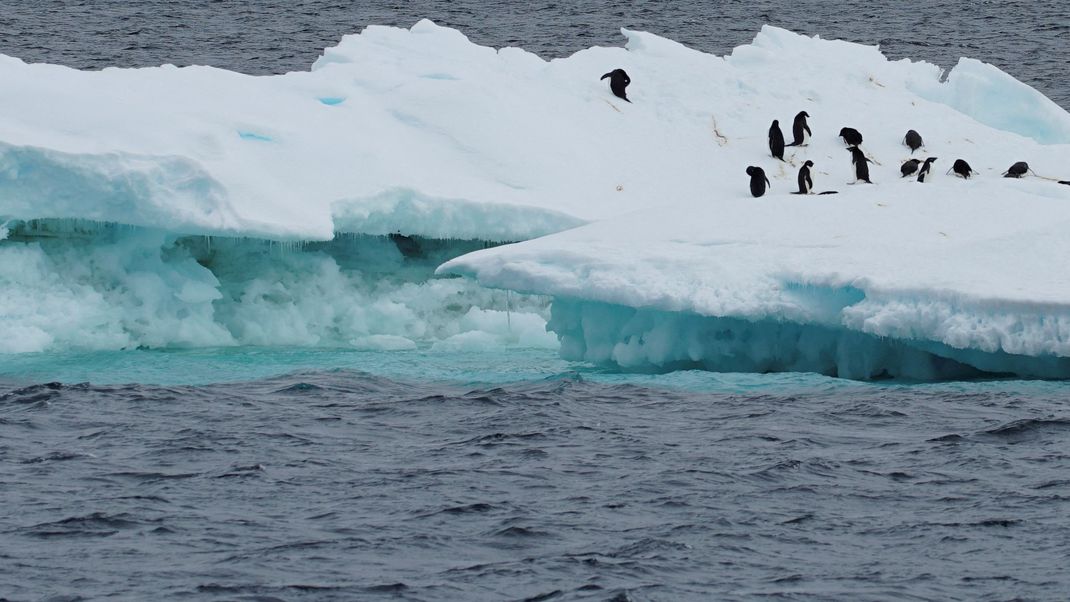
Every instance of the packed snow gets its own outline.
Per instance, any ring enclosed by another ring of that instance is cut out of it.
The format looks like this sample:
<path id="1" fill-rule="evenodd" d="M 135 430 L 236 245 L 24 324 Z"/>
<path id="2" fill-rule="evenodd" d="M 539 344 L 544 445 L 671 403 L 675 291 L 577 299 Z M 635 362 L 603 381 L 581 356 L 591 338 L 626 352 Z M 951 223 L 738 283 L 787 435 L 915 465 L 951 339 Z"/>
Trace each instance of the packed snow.
<path id="1" fill-rule="evenodd" d="M 887 61 L 875 47 L 807 37 L 769 26 L 726 58 L 704 54 L 651 34 L 624 30 L 625 48 L 592 48 L 552 62 L 513 47 L 499 50 L 473 45 L 459 32 L 423 21 L 408 30 L 373 26 L 327 50 L 309 71 L 260 78 L 206 67 L 82 71 L 0 57 L 0 351 L 253 344 L 347 345 L 357 349 L 402 350 L 426 344 L 445 351 L 505 344 L 560 345 L 564 356 L 634 369 L 809 370 L 851 377 L 943 378 L 988 373 L 1070 378 L 1070 278 L 1065 271 L 1070 220 L 1070 181 L 1070 113 L 993 66 L 964 58 L 949 74 L 926 62 Z M 790 142 L 792 117 L 805 109 L 814 135 L 806 147 L 789 147 L 784 164 L 770 157 L 765 133 L 775 118 Z M 861 130 L 874 184 L 855 184 L 849 154 L 836 134 L 844 125 Z M 908 128 L 919 131 L 926 142 L 913 158 L 938 157 L 928 182 L 900 178 L 900 162 L 912 156 L 902 139 Z M 815 191 L 838 191 L 834 196 L 794 196 L 797 169 L 812 159 Z M 613 96 L 600 76 L 619 67 L 629 72 L 629 103 Z M 763 198 L 751 198 L 745 168 L 763 166 L 773 185 Z M 1015 161 L 1027 161 L 1033 171 L 1020 181 L 999 177 Z M 960 157 L 978 172 L 969 181 L 944 173 Z"/>

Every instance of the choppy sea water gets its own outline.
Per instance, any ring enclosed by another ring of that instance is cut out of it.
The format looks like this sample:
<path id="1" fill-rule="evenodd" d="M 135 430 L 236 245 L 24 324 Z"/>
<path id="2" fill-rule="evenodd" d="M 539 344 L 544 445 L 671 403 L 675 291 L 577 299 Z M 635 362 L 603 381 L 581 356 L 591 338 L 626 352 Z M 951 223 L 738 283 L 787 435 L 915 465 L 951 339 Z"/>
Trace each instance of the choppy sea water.
<path id="1" fill-rule="evenodd" d="M 925 385 L 863 384 L 805 375 L 717 375 L 697 373 L 631 378 L 579 369 L 516 382 L 480 385 L 395 379 L 337 368 L 215 385 L 140 385 L 46 384 L 0 386 L 0 590 L 7 599 L 90 599 L 111 595 L 122 599 L 693 600 L 1059 600 L 1070 591 L 1065 569 L 1070 549 L 1070 397 L 1064 384 L 1020 381 Z"/>
<path id="2" fill-rule="evenodd" d="M 927 384 L 853 383 L 810 375 L 620 374 L 562 361 L 550 350 L 513 350 L 489 353 L 378 353 L 317 349 L 208 349 L 0 356 L 0 599 L 437 600 L 753 600 L 1064 600 L 1070 591 L 1070 507 L 1070 384 L 1014 381 Z M 364 4 L 325 1 L 31 2 L 0 0 L 0 53 L 84 68 L 199 62 L 259 74 L 307 68 L 324 46 L 371 23 L 409 25 L 422 16 L 461 29 L 479 44 L 521 46 L 550 58 L 597 44 L 620 44 L 619 26 L 649 30 L 719 54 L 750 40 L 763 22 L 881 46 L 889 56 L 929 60 L 950 68 L 961 54 L 992 62 L 1069 107 L 1070 9 L 1058 2 L 885 5 L 858 2 L 562 3 L 423 2 Z"/>

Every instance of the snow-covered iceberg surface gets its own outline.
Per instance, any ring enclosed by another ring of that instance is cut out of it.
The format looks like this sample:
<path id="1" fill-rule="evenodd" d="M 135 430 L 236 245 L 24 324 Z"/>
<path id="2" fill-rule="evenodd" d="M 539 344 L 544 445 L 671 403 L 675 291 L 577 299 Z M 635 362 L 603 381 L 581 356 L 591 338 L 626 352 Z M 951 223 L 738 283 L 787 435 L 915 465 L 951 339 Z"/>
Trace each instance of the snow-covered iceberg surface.
<path id="1" fill-rule="evenodd" d="M 965 182 L 947 177 L 928 185 L 894 182 L 873 186 L 842 186 L 839 195 L 802 197 L 776 193 L 759 199 L 741 198 L 641 212 L 521 244 L 473 253 L 447 263 L 441 270 L 469 274 L 485 285 L 554 296 L 550 328 L 562 337 L 565 357 L 617 364 L 628 369 L 643 370 L 694 367 L 732 371 L 804 370 L 855 378 L 893 376 L 927 379 L 998 373 L 1057 378 L 1070 377 L 1070 277 L 1064 263 L 1070 256 L 1070 197 L 1050 182 L 1000 180 Z"/>
<path id="2" fill-rule="evenodd" d="M 327 50 L 310 71 L 258 78 L 206 67 L 81 71 L 0 57 L 0 352 L 61 349 L 265 344 L 343 345 L 361 349 L 402 349 L 417 345 L 555 344 L 557 333 L 565 355 L 645 370 L 697 365 L 716 370 L 810 370 L 864 378 L 887 374 L 928 378 L 988 372 L 1069 378 L 1065 233 L 1070 190 L 1042 177 L 1070 178 L 1070 115 L 1031 88 L 990 66 L 964 59 L 945 79 L 935 65 L 886 60 L 876 48 L 805 37 L 769 26 L 727 58 L 706 55 L 650 34 L 626 31 L 627 48 L 594 48 L 551 62 L 520 50 L 478 47 L 456 31 L 422 21 L 409 30 L 373 26 Z M 789 164 L 770 160 L 764 137 L 773 118 L 786 130 L 801 109 L 811 114 L 812 144 L 788 150 Z M 913 127 L 928 143 L 918 155 L 940 156 L 931 183 L 898 180 L 903 134 Z M 843 125 L 862 130 L 876 186 L 852 186 L 849 158 L 836 134 Z M 838 189 L 839 196 L 790 196 L 799 163 L 814 160 L 816 190 Z M 765 198 L 749 198 L 744 168 L 762 164 L 774 184 Z M 600 76 L 616 67 L 630 72 L 629 104 L 612 96 Z M 955 158 L 966 158 L 980 174 L 969 182 L 942 175 Z M 1012 163 L 1024 159 L 1038 175 L 1019 181 L 997 177 Z"/>

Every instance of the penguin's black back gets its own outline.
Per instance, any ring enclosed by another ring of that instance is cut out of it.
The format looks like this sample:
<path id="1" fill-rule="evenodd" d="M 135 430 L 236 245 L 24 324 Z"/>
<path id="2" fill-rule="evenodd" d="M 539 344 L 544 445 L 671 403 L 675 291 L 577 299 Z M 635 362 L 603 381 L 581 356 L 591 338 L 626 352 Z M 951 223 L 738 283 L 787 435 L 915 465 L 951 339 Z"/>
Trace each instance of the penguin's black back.
<path id="1" fill-rule="evenodd" d="M 785 143 L 782 131 L 780 129 L 778 120 L 774 120 L 770 127 L 768 136 L 770 152 L 773 157 L 783 160 L 784 154 Z"/>
<path id="2" fill-rule="evenodd" d="M 853 128 L 845 127 L 840 130 L 839 136 L 840 135 L 848 146 L 857 146 L 862 144 L 863 139 L 861 133 Z"/>
<path id="3" fill-rule="evenodd" d="M 766 190 L 767 184 L 767 178 L 763 169 L 759 167 L 751 166 L 746 168 L 746 172 L 750 177 L 750 191 L 755 198 L 763 196 Z"/>
<path id="4" fill-rule="evenodd" d="M 632 102 L 627 98 L 626 89 L 631 81 L 627 73 L 622 69 L 619 68 L 603 75 L 600 79 L 610 78 L 610 87 L 613 94 L 618 97 L 628 102 Z"/>
<path id="5" fill-rule="evenodd" d="M 1015 178 L 1020 178 L 1026 174 L 1029 170 L 1029 166 L 1025 161 L 1020 161 L 1013 164 L 1007 171 L 1004 177 Z"/>
<path id="6" fill-rule="evenodd" d="M 906 133 L 904 140 L 906 145 L 910 148 L 912 153 L 922 146 L 923 143 L 922 138 L 919 133 L 912 129 Z"/>
<path id="7" fill-rule="evenodd" d="M 961 159 L 956 159 L 953 165 L 952 169 L 955 173 L 959 175 L 965 179 L 969 178 L 972 172 L 972 168 L 965 160 Z"/>
<path id="8" fill-rule="evenodd" d="M 852 160 L 855 170 L 856 179 L 864 181 L 868 183 L 872 183 L 869 178 L 868 159 L 858 146 L 852 146 L 848 148 L 852 155 Z"/>

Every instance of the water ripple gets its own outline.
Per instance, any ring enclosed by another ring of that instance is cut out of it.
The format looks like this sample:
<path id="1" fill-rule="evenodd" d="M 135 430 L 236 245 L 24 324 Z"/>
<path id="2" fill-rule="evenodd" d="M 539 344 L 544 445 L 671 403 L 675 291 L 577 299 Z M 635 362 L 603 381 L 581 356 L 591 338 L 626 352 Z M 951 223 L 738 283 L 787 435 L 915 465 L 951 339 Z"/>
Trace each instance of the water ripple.
<path id="1" fill-rule="evenodd" d="M 1051 382 L 1032 395 L 1015 382 L 915 386 L 846 384 L 780 394 L 671 390 L 569 377 L 480 388 L 399 382 L 350 370 L 297 373 L 245 383 L 177 387 L 65 385 L 0 388 L 5 409 L 33 407 L 34 430 L 10 420 L 0 422 L 0 506 L 19 511 L 0 514 L 0 590 L 15 600 L 84 595 L 92 597 L 322 600 L 386 597 L 409 600 L 468 599 L 746 599 L 759 596 L 792 599 L 1057 599 L 1070 585 L 1061 562 L 1070 533 L 1070 452 L 1070 388 Z M 338 420 L 323 421 L 326 407 Z"/>

